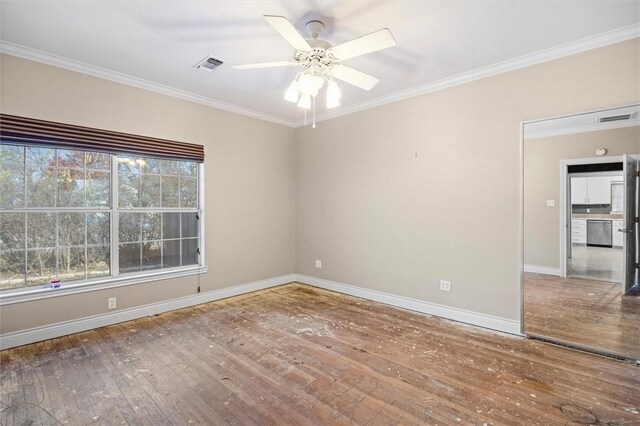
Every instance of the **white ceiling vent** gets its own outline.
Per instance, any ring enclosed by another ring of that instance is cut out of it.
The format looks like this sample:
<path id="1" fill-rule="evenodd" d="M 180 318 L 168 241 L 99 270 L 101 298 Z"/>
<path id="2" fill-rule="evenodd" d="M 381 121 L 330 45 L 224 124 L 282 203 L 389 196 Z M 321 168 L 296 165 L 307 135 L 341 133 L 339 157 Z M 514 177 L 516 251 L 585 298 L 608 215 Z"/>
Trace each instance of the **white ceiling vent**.
<path id="1" fill-rule="evenodd" d="M 194 65 L 194 68 L 200 69 L 209 72 L 213 71 L 214 69 L 223 64 L 223 61 L 222 61 L 211 56 L 208 56 Z"/>
<path id="2" fill-rule="evenodd" d="M 601 123 L 605 123 L 609 122 L 627 120 L 631 119 L 633 117 L 634 113 L 628 113 L 630 114 L 625 114 L 615 115 L 603 117 L 599 117 L 598 121 Z"/>

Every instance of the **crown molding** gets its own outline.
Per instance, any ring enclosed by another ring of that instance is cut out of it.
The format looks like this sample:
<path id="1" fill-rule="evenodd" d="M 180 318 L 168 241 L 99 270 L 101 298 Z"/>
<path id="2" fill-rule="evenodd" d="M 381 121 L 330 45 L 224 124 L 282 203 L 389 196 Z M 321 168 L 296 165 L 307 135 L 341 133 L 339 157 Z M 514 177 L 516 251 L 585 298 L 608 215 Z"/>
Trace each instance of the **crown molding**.
<path id="1" fill-rule="evenodd" d="M 0 40 L 0 53 L 6 54 L 46 64 L 119 83 L 181 99 L 211 107 L 230 112 L 290 127 L 296 127 L 296 122 L 250 109 L 241 107 L 223 102 L 207 97 L 167 86 L 88 64 L 5 41 Z"/>
<path id="2" fill-rule="evenodd" d="M 471 82 L 533 65 L 538 64 L 624 41 L 640 37 L 640 24 L 632 25 L 547 49 L 477 69 L 433 82 L 396 92 L 352 105 L 345 106 L 332 112 L 317 114 L 315 119 L 316 123 L 372 108 Z M 296 122 L 296 127 L 303 127 L 303 121 Z"/>

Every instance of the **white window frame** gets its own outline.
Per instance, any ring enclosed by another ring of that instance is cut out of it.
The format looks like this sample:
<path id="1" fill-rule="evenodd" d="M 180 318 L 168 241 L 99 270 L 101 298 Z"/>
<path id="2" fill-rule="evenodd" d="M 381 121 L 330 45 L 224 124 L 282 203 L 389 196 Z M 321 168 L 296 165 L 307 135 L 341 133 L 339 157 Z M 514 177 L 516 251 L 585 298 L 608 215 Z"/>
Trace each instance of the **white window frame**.
<path id="1" fill-rule="evenodd" d="M 48 298 L 145 283 L 206 273 L 208 269 L 206 264 L 204 228 L 204 163 L 197 163 L 197 172 L 198 198 L 197 207 L 192 209 L 179 207 L 175 208 L 142 208 L 120 209 L 118 205 L 118 155 L 111 153 L 111 177 L 110 181 L 111 191 L 111 205 L 109 209 L 94 209 L 101 212 L 110 212 L 110 276 L 65 282 L 58 288 L 51 288 L 44 285 L 36 287 L 25 287 L 14 289 L 0 290 L 0 306 Z M 131 272 L 120 274 L 119 269 L 119 235 L 119 215 L 121 211 L 134 213 L 167 212 L 183 212 L 187 210 L 197 213 L 199 218 L 198 223 L 198 235 L 199 245 L 198 264 L 138 272 Z M 68 208 L 59 211 L 81 211 L 92 210 L 89 208 Z M 46 209 L 30 208 L 26 211 L 37 211 Z M 15 209 L 17 213 L 26 209 Z"/>

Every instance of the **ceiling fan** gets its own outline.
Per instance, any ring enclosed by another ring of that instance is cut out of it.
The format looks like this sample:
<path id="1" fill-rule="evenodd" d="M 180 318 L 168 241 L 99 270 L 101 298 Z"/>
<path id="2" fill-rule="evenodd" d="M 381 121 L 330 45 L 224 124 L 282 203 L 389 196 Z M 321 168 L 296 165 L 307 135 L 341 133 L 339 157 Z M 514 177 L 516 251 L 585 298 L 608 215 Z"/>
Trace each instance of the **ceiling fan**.
<path id="1" fill-rule="evenodd" d="M 340 80 L 367 91 L 372 89 L 379 81 L 377 78 L 340 63 L 345 60 L 394 46 L 396 42 L 389 29 L 385 28 L 342 44 L 334 46 L 327 41 L 318 38 L 324 27 L 324 23 L 317 20 L 307 22 L 306 27 L 311 37 L 306 40 L 285 17 L 265 15 L 265 19 L 280 35 L 296 49 L 293 59 L 284 61 L 237 65 L 231 65 L 235 69 L 253 69 L 292 66 L 301 66 L 307 68 L 296 75 L 285 94 L 285 100 L 296 103 L 301 108 L 308 110 L 313 106 L 315 113 L 315 98 L 326 80 L 328 84 L 327 91 L 327 108 L 340 106 L 341 92 L 334 79 Z"/>

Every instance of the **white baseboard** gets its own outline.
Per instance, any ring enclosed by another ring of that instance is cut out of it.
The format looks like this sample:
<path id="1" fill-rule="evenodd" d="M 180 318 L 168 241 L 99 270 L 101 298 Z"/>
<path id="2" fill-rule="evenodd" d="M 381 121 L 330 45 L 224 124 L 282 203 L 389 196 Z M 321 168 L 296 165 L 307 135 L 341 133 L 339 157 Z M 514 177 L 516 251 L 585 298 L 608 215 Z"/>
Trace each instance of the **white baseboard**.
<path id="1" fill-rule="evenodd" d="M 544 266 L 530 265 L 524 264 L 524 272 L 543 274 L 548 275 L 561 276 L 560 268 L 548 267 Z"/>
<path id="2" fill-rule="evenodd" d="M 394 306 L 440 317 L 498 331 L 518 335 L 522 335 L 519 321 L 479 313 L 423 301 L 373 290 L 366 289 L 350 285 L 314 277 L 297 274 L 296 281 L 328 290 L 334 291 Z"/>
<path id="3" fill-rule="evenodd" d="M 518 321 L 455 308 L 382 292 L 371 290 L 314 277 L 297 274 L 290 274 L 281 276 L 176 299 L 108 313 L 5 334 L 0 336 L 0 350 L 2 350 L 123 322 L 171 311 L 281 285 L 296 281 L 301 283 L 390 305 L 507 333 L 521 335 L 520 325 Z"/>
<path id="4" fill-rule="evenodd" d="M 14 347 L 97 328 L 192 306 L 264 289 L 293 282 L 297 278 L 295 274 L 290 274 L 249 283 L 166 301 L 118 311 L 111 313 L 97 315 L 29 329 L 5 334 L 0 336 L 0 350 L 8 349 Z"/>

